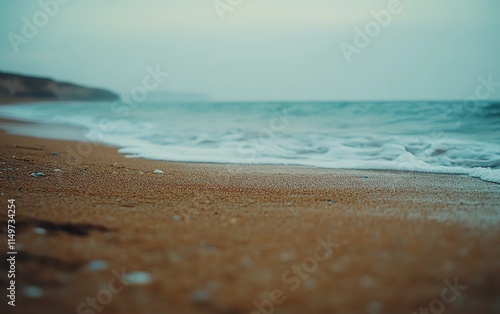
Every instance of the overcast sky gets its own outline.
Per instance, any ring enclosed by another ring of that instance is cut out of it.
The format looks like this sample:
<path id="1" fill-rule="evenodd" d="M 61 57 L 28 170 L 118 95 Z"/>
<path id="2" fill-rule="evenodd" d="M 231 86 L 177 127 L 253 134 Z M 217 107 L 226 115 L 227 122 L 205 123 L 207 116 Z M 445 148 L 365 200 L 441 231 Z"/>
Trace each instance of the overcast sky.
<path id="1" fill-rule="evenodd" d="M 230 11 L 217 12 L 213 0 L 73 0 L 59 7 L 59 11 L 44 24 L 41 5 L 36 1 L 2 0 L 0 4 L 0 28 L 3 34 L 0 43 L 0 70 L 47 76 L 59 79 L 126 92 L 142 81 L 146 67 L 160 65 L 171 75 L 158 89 L 209 94 L 217 100 L 389 100 L 412 99 L 461 99 L 474 93 L 479 77 L 491 75 L 495 81 L 500 81 L 500 0 L 402 0 L 397 12 L 390 15 L 391 21 L 374 36 L 369 44 L 350 55 L 349 64 L 340 46 L 343 42 L 354 47 L 355 28 L 364 29 L 368 24 L 376 32 L 375 20 L 371 13 L 386 9 L 391 0 L 243 0 Z M 32 22 L 34 15 L 39 18 L 38 34 L 17 44 L 18 54 L 13 46 L 13 38 L 23 37 L 24 18 Z M 238 0 L 216 0 L 220 5 Z M 500 87 L 492 97 L 500 99 Z M 48 3 L 56 0 L 41 0 Z"/>

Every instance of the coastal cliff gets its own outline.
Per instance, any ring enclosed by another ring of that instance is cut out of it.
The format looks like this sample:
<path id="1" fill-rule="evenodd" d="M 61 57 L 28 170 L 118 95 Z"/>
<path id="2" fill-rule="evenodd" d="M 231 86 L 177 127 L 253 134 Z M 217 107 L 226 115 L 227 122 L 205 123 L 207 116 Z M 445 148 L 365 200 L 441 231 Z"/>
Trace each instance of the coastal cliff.
<path id="1" fill-rule="evenodd" d="M 119 99 L 118 95 L 110 91 L 103 89 L 86 87 L 66 82 L 59 82 L 49 78 L 35 77 L 17 74 L 0 72 L 0 99 L 3 102 L 15 102 L 24 99 L 49 100 L 68 100 L 91 101 L 111 101 Z"/>

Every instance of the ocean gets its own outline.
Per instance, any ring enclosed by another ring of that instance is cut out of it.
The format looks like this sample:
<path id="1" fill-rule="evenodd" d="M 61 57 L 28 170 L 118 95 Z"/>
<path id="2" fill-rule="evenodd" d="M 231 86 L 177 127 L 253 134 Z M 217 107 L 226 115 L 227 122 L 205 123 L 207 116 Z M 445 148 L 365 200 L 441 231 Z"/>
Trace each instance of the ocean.
<path id="1" fill-rule="evenodd" d="M 119 151 L 129 157 L 171 161 L 221 163 L 297 165 L 345 169 L 375 169 L 460 174 L 466 174 L 487 181 L 500 183 L 500 103 L 484 103 L 468 105 L 458 102 L 173 102 L 151 101 L 132 106 L 122 103 L 90 102 L 51 102 L 0 106 L 0 117 L 45 124 L 45 128 L 35 124 L 28 128 L 8 123 L 3 126 L 11 133 L 49 138 L 95 142 L 120 147 Z M 62 131 L 61 124 L 72 128 Z"/>

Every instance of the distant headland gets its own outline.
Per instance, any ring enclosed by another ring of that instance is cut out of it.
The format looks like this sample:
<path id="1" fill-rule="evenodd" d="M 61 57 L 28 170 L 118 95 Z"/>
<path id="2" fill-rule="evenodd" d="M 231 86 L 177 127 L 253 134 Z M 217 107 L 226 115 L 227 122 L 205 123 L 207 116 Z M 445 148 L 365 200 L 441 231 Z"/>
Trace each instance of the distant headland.
<path id="1" fill-rule="evenodd" d="M 11 103 L 30 100 L 37 101 L 77 100 L 80 101 L 112 101 L 120 99 L 119 95 L 113 92 L 103 89 L 86 87 L 70 83 L 56 81 L 50 78 L 28 76 L 19 74 L 2 72 L 0 70 L 0 103 Z"/>

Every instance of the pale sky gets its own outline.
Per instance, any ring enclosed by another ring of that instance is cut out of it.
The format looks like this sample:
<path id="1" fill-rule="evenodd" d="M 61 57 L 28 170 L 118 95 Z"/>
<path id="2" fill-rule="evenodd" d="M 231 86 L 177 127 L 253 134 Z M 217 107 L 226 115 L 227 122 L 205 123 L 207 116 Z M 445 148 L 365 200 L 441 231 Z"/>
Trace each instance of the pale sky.
<path id="1" fill-rule="evenodd" d="M 171 75 L 157 90 L 189 92 L 207 94 L 216 100 L 386 100 L 419 99 L 423 100 L 460 99 L 474 94 L 480 76 L 492 75 L 494 81 L 500 82 L 500 0 L 400 0 L 399 13 L 390 13 L 391 21 L 364 47 L 347 62 L 340 47 L 343 42 L 354 46 L 355 28 L 362 29 L 377 22 L 371 13 L 387 9 L 391 0 L 240 0 L 217 0 L 220 4 L 236 3 L 221 21 L 212 0 L 72 0 L 62 6 L 44 23 L 42 9 L 38 1 L 1 0 L 0 5 L 0 26 L 2 37 L 0 44 L 0 70 L 52 77 L 56 79 L 127 92 L 142 81 L 147 66 L 159 65 Z M 14 50 L 12 36 L 23 36 L 24 18 L 32 22 L 35 16 L 39 18 L 38 34 L 17 44 L 18 54 Z M 491 98 L 500 99 L 500 87 L 497 87 Z M 53 0 L 40 0 L 44 3 L 58 3 Z"/>

